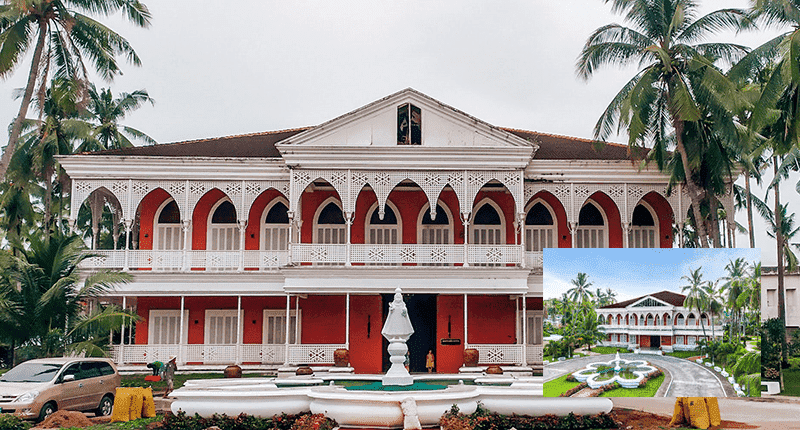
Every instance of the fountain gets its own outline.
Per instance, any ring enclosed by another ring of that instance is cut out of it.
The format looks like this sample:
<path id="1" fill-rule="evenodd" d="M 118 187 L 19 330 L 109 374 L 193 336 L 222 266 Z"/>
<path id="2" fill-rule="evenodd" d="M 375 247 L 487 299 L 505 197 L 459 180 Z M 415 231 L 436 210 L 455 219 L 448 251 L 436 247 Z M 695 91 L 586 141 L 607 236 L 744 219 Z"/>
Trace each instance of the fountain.
<path id="1" fill-rule="evenodd" d="M 497 413 L 539 416 L 547 414 L 566 415 L 571 412 L 577 415 L 591 415 L 612 410 L 612 401 L 606 398 L 573 399 L 567 398 L 543 398 L 541 380 L 533 378 L 508 377 L 511 382 L 506 386 L 487 385 L 467 385 L 462 382 L 470 379 L 479 384 L 483 375 L 410 375 L 402 363 L 407 349 L 406 342 L 414 331 L 399 287 L 397 288 L 382 333 L 390 342 L 388 349 L 392 366 L 385 375 L 350 375 L 332 374 L 278 379 L 274 378 L 250 378 L 238 380 L 192 380 L 170 394 L 176 399 L 171 406 L 173 414 L 179 411 L 207 416 L 217 413 L 233 416 L 243 413 L 267 418 L 280 413 L 294 414 L 305 412 L 320 413 L 336 420 L 341 428 L 417 428 L 417 420 L 422 427 L 437 427 L 440 417 L 454 405 L 467 414 L 474 412 L 479 402 L 487 409 Z M 349 390 L 334 383 L 353 380 L 374 381 L 370 386 Z M 454 381 L 445 388 L 432 389 L 423 382 L 432 378 Z"/>
<path id="2" fill-rule="evenodd" d="M 595 389 L 617 382 L 621 387 L 628 388 L 636 388 L 647 375 L 657 369 L 644 360 L 629 360 L 621 359 L 618 351 L 615 356 L 614 360 L 607 362 L 596 362 L 588 364 L 585 368 L 573 373 L 573 375 L 578 382 L 586 382 L 590 388 Z"/>

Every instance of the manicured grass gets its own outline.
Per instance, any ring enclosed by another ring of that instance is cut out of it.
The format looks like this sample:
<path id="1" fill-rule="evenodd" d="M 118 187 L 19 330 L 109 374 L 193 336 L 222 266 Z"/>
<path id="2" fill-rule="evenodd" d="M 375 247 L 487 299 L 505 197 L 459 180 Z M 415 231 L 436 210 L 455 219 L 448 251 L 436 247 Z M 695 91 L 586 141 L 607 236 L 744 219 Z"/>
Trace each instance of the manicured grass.
<path id="1" fill-rule="evenodd" d="M 557 397 L 561 394 L 575 387 L 581 383 L 575 382 L 570 382 L 565 379 L 570 375 L 568 374 L 560 377 L 551 381 L 545 383 L 543 389 L 544 397 Z"/>
<path id="2" fill-rule="evenodd" d="M 548 356 L 544 356 L 543 359 L 552 362 L 558 361 L 558 357 Z M 587 356 L 587 354 L 577 353 L 573 353 L 573 357 L 570 357 L 572 358 L 583 357 Z M 566 358 L 568 360 L 571 358 Z"/>
<path id="3" fill-rule="evenodd" d="M 653 397 L 658 389 L 664 381 L 665 377 L 666 376 L 662 375 L 648 381 L 646 386 L 642 388 L 635 388 L 631 389 L 625 388 L 620 388 L 614 389 L 601 393 L 599 397 Z"/>
<path id="4" fill-rule="evenodd" d="M 675 352 L 665 353 L 665 355 L 666 355 L 674 357 L 686 359 L 686 358 L 695 357 L 700 355 L 702 354 L 698 351 L 673 351 Z"/>
<path id="5" fill-rule="evenodd" d="M 146 430 L 147 426 L 152 423 L 163 419 L 162 415 L 152 418 L 146 418 L 125 422 L 120 422 L 96 425 L 83 428 L 79 428 L 75 427 L 61 430 Z"/>
<path id="6" fill-rule="evenodd" d="M 152 387 L 157 394 L 159 390 L 164 390 L 166 387 L 166 382 L 162 380 L 156 382 L 144 380 L 146 374 L 136 374 L 132 375 L 122 375 L 121 385 L 127 387 Z M 174 378 L 174 388 L 176 389 L 182 387 L 187 380 L 198 379 L 214 379 L 223 378 L 224 376 L 222 372 L 216 373 L 206 373 L 176 374 Z M 243 374 L 243 377 L 265 377 L 268 375 L 256 373 Z"/>
<path id="7" fill-rule="evenodd" d="M 610 347 L 599 346 L 591 348 L 591 352 L 592 352 L 600 354 L 614 354 L 618 351 L 621 353 L 626 353 L 630 352 L 626 349 L 622 348 Z"/>
<path id="8" fill-rule="evenodd" d="M 784 386 L 784 390 L 780 395 L 795 396 L 800 396 L 800 368 L 788 368 L 783 370 Z"/>

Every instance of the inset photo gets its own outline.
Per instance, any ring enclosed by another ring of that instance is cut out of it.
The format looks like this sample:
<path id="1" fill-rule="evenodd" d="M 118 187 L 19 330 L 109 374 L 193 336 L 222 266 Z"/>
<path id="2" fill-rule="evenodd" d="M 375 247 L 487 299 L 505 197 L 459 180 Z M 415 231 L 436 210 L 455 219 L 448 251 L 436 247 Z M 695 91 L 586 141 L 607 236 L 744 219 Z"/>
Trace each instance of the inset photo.
<path id="1" fill-rule="evenodd" d="M 544 397 L 731 397 L 760 396 L 760 293 L 760 249 L 578 249 L 555 248 L 543 250 L 544 336 Z"/>

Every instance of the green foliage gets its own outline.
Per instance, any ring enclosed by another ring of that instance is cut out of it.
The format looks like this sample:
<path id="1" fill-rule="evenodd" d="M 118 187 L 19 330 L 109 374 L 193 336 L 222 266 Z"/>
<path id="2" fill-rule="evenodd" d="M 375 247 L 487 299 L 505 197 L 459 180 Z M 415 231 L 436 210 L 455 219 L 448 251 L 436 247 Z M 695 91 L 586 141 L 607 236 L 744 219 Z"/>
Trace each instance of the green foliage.
<path id="1" fill-rule="evenodd" d="M 784 334 L 785 326 L 783 320 L 776 318 L 767 320 L 762 326 L 761 345 L 761 353 L 762 377 L 765 379 L 774 379 L 779 375 L 775 374 L 781 369 L 781 345 Z"/>
<path id="2" fill-rule="evenodd" d="M 674 351 L 669 353 L 665 353 L 665 355 L 671 356 L 679 358 L 684 358 L 684 359 L 697 356 L 700 355 L 698 351 Z"/>
<path id="3" fill-rule="evenodd" d="M 30 428 L 31 424 L 11 414 L 0 414 L 0 430 L 26 430 Z"/>
<path id="4" fill-rule="evenodd" d="M 565 416 L 547 415 L 536 417 L 517 415 L 502 415 L 491 412 L 480 406 L 475 413 L 466 415 L 459 412 L 456 406 L 442 416 L 439 423 L 443 430 L 506 430 L 512 428 L 519 430 L 592 429 L 607 429 L 616 428 L 616 424 L 610 415 L 603 413 L 592 416 L 581 416 L 571 413 Z"/>
<path id="5" fill-rule="evenodd" d="M 162 423 L 161 430 L 203 430 L 213 426 L 216 426 L 223 430 L 331 430 L 337 425 L 334 421 L 319 414 L 313 415 L 306 413 L 295 415 L 276 415 L 270 418 L 260 418 L 244 414 L 233 417 L 225 415 L 214 415 L 209 418 L 203 418 L 198 415 L 189 416 L 180 411 L 177 415 L 167 414 Z"/>

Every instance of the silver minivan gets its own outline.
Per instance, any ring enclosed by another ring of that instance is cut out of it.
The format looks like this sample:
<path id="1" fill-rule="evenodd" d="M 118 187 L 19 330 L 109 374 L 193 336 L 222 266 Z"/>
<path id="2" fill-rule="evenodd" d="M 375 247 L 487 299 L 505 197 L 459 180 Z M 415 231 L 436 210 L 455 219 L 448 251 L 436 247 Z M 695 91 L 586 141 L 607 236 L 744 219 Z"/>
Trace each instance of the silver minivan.
<path id="1" fill-rule="evenodd" d="M 24 419 L 37 419 L 42 420 L 59 409 L 86 411 L 92 411 L 101 416 L 111 415 L 113 407 L 114 393 L 120 385 L 120 376 L 112 360 L 101 358 L 47 358 L 31 360 L 22 363 L 0 376 L 0 413 L 12 413 Z"/>

